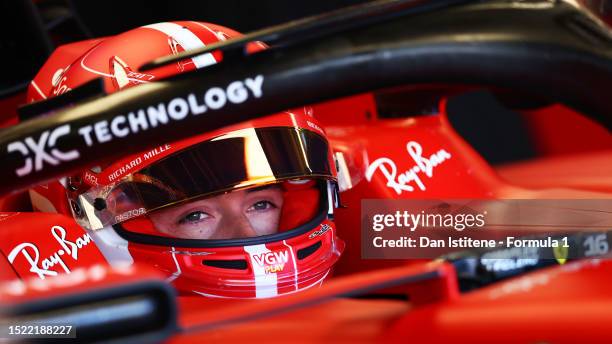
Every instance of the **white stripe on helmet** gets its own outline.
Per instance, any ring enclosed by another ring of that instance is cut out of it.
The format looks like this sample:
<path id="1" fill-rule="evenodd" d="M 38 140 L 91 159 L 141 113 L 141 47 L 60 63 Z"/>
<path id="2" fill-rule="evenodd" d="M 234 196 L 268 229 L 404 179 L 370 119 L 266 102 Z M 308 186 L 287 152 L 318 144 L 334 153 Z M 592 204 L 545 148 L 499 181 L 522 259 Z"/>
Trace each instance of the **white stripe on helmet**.
<path id="1" fill-rule="evenodd" d="M 32 80 L 31 83 L 33 87 L 42 98 L 43 96 L 43 99 L 47 99 L 47 97 L 41 90 L 35 82 L 36 81 Z"/>
<path id="2" fill-rule="evenodd" d="M 276 273 L 266 273 L 265 268 L 258 263 L 254 258 L 255 255 L 260 255 L 271 251 L 263 244 L 258 245 L 246 246 L 243 248 L 249 255 L 254 274 L 256 297 L 259 298 L 265 298 L 275 296 L 278 294 L 277 281 L 277 277 Z"/>
<path id="3" fill-rule="evenodd" d="M 150 28 L 162 32 L 176 40 L 185 50 L 190 50 L 204 47 L 205 45 L 200 38 L 187 28 L 175 23 L 166 22 L 144 26 L 144 28 Z M 191 58 L 197 68 L 200 68 L 214 64 L 217 62 L 211 53 L 208 53 Z"/>
<path id="4" fill-rule="evenodd" d="M 291 259 L 293 263 L 294 271 L 294 278 L 295 290 L 298 290 L 298 270 L 296 260 L 296 255 L 294 254 L 293 247 L 288 244 L 287 244 L 286 240 L 283 240 L 283 244 L 288 247 L 291 253 Z"/>
<path id="5" fill-rule="evenodd" d="M 182 271 L 176 257 L 176 252 L 175 247 L 172 247 L 172 251 L 171 252 L 173 260 L 175 264 L 177 270 L 170 276 L 166 279 L 166 282 L 172 282 L 182 274 Z"/>

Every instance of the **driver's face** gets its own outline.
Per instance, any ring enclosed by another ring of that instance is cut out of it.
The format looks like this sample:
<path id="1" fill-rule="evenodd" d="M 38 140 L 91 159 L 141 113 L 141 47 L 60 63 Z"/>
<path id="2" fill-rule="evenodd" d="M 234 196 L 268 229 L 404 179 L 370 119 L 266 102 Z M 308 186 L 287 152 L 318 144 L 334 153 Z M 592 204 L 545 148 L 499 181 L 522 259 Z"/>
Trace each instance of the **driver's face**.
<path id="1" fill-rule="evenodd" d="M 152 212 L 149 216 L 158 231 L 176 238 L 193 239 L 220 239 L 243 238 L 272 234 L 277 233 L 283 201 L 283 194 L 279 185 L 272 185 L 263 187 L 236 191 L 204 199 L 197 200 Z"/>

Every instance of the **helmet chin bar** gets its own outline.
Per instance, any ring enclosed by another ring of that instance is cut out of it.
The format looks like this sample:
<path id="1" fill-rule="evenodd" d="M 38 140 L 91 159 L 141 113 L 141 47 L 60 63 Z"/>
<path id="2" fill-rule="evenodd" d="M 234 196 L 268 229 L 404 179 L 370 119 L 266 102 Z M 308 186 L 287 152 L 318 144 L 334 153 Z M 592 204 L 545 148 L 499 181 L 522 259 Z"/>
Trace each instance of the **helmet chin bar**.
<path id="1" fill-rule="evenodd" d="M 259 296 L 247 297 L 235 295 L 223 295 L 222 292 L 227 292 L 227 289 L 220 289 L 216 291 L 204 290 L 206 291 L 199 291 L 194 288 L 192 292 L 199 295 L 207 297 L 216 298 L 245 299 L 256 299 L 276 297 L 279 294 L 263 293 L 263 296 Z M 294 293 L 304 291 L 322 284 L 324 280 L 328 277 L 331 272 L 331 267 L 321 272 L 313 275 L 303 281 L 302 280 L 303 287 L 289 292 L 283 293 L 283 295 L 293 294 Z M 228 286 L 231 288 L 246 287 L 255 287 L 254 283 L 236 283 Z M 265 289 L 272 289 L 269 287 Z"/>

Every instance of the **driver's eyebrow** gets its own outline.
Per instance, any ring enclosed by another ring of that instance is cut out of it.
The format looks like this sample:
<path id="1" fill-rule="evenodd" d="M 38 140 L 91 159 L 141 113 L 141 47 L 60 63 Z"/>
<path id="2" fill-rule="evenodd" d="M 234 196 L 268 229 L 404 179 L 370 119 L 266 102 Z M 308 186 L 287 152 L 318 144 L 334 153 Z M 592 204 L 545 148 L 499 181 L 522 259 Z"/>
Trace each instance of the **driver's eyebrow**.
<path id="1" fill-rule="evenodd" d="M 269 185 L 265 185 L 257 187 L 246 189 L 246 192 L 249 193 L 255 192 L 262 191 L 266 189 L 275 188 L 280 187 L 276 184 L 267 184 Z"/>

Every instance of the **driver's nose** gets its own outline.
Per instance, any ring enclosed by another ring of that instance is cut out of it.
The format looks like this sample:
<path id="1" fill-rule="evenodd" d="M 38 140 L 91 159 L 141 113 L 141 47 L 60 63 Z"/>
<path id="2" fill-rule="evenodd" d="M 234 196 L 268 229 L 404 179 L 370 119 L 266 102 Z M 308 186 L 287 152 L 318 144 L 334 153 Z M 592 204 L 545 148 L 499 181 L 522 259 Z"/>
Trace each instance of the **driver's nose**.
<path id="1" fill-rule="evenodd" d="M 223 228 L 227 228 L 232 234 L 231 238 L 247 238 L 256 236 L 256 232 L 251 225 L 250 221 L 248 219 L 244 214 L 238 213 L 233 213 L 231 214 L 227 214 L 224 218 Z"/>

